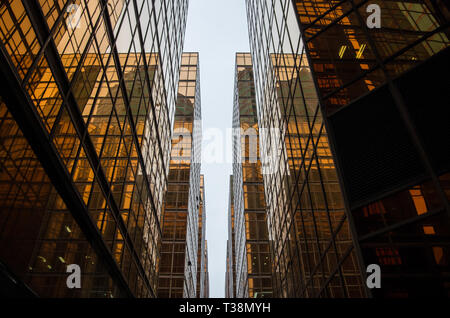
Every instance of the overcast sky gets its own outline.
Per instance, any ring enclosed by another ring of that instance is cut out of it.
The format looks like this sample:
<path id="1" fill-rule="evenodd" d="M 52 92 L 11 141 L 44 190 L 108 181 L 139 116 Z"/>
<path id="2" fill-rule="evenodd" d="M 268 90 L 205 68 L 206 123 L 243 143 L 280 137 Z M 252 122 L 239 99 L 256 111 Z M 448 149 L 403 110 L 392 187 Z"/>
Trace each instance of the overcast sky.
<path id="1" fill-rule="evenodd" d="M 245 0 L 190 0 L 184 52 L 199 52 L 201 76 L 200 81 L 201 89 L 203 130 L 204 134 L 213 129 L 220 129 L 224 135 L 226 130 L 231 128 L 232 122 L 235 52 L 248 52 L 249 48 L 245 4 Z M 202 172 L 205 176 L 206 190 L 206 203 L 207 223 L 206 227 L 208 244 L 210 285 L 210 297 L 224 297 L 224 291 L 226 264 L 226 252 L 229 176 L 231 172 L 231 164 L 227 163 L 218 164 L 202 163 Z M 210 140 L 204 140 L 203 149 L 207 149 L 210 144 Z M 230 147 L 223 151 L 231 151 Z"/>

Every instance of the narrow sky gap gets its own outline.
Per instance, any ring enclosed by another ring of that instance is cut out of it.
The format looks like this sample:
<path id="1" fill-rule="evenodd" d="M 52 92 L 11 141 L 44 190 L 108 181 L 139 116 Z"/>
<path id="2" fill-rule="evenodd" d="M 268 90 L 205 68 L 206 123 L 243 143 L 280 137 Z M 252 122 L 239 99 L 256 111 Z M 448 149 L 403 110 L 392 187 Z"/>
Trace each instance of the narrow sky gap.
<path id="1" fill-rule="evenodd" d="M 226 129 L 231 127 L 232 119 L 234 84 L 235 52 L 248 52 L 249 48 L 245 6 L 245 0 L 229 0 L 225 1 L 213 0 L 190 0 L 184 52 L 199 52 L 200 57 L 202 112 L 203 130 L 212 129 L 219 129 L 225 133 Z M 224 289 L 226 265 L 226 253 L 229 177 L 232 171 L 229 163 L 219 164 L 202 163 L 202 172 L 205 176 L 206 194 L 207 231 L 210 284 L 210 297 L 224 297 Z M 232 152 L 227 147 L 226 152 Z"/>

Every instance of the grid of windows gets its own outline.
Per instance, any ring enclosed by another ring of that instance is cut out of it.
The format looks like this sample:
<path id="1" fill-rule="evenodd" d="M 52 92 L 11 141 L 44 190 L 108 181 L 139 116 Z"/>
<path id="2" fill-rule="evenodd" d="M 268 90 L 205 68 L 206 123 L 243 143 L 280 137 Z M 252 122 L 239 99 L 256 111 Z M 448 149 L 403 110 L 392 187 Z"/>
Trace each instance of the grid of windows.
<path id="1" fill-rule="evenodd" d="M 44 167 L 41 179 L 46 181 L 50 196 L 34 218 L 26 217 L 33 211 L 21 211 L 13 208 L 12 202 L 6 201 L 1 210 L 2 228 L 14 227 L 12 220 L 21 224 L 23 230 L 32 225 L 40 230 L 26 243 L 33 247 L 20 256 L 11 253 L 15 245 L 2 244 L 1 259 L 39 295 L 57 297 L 68 295 L 64 290 L 66 275 L 61 266 L 73 257 L 65 256 L 64 252 L 73 254 L 75 250 L 86 251 L 86 259 L 100 259 L 106 263 L 112 279 L 118 286 L 116 291 L 107 280 L 109 275 L 89 278 L 91 291 L 73 292 L 70 296 L 108 297 L 122 295 L 153 298 L 156 294 L 157 272 L 161 232 L 160 223 L 163 195 L 166 189 L 170 143 L 180 60 L 187 13 L 187 1 L 130 1 L 124 0 L 30 1 L 10 0 L 0 4 L 0 33 L 3 75 L 13 74 L 8 84 L 21 92 L 16 96 L 2 89 L 2 97 L 13 118 L 24 133 L 25 137 L 12 138 L 9 131 L 2 131 L 2 144 L 4 138 L 13 141 L 14 149 L 26 149 L 31 160 L 13 168 L 25 172 L 33 159 L 37 168 L 40 161 Z M 3 181 L 4 189 L 24 180 L 16 173 L 11 173 L 11 165 L 3 166 L 8 161 L 1 159 L 1 174 L 10 176 Z M 1 242 L 22 241 L 17 231 L 3 231 Z M 53 167 L 46 162 L 50 157 L 62 165 Z M 46 153 L 39 151 L 44 143 L 52 150 Z M 29 131 L 33 129 L 42 138 L 40 142 Z M 1 158 L 13 155 L 6 150 Z M 6 189 L 5 196 L 10 196 L 12 192 Z M 23 114 L 33 114 L 32 120 Z M 83 244 L 83 234 L 89 239 Z M 15 97 L 25 102 L 17 103 Z M 58 287 L 47 288 L 51 284 Z"/>
<path id="2" fill-rule="evenodd" d="M 293 1 L 301 30 L 321 100 L 322 110 L 326 113 L 345 187 L 355 233 L 358 239 L 363 267 L 373 264 L 380 264 L 383 275 L 383 289 L 370 291 L 374 297 L 388 297 L 449 296 L 449 271 L 448 228 L 450 212 L 447 181 L 450 161 L 447 142 L 448 122 L 439 120 L 450 116 L 446 102 L 449 97 L 444 79 L 450 52 L 450 7 L 447 1 L 381 1 L 375 0 L 317 1 Z M 371 14 L 369 6 L 380 8 L 380 28 L 372 28 L 367 24 Z M 351 131 L 343 127 L 357 121 L 362 125 L 355 125 Z M 369 124 L 378 121 L 382 118 L 390 118 L 379 125 Z M 376 156 L 379 163 L 371 164 Z"/>
<path id="3" fill-rule="evenodd" d="M 172 141 L 171 158 L 169 174 L 168 189 L 166 194 L 164 210 L 161 264 L 159 278 L 158 296 L 166 298 L 196 297 L 199 292 L 197 288 L 198 253 L 199 239 L 199 217 L 202 201 L 200 168 L 201 144 L 201 113 L 199 57 L 197 53 L 183 53 L 181 62 L 180 75 Z"/>
<path id="4" fill-rule="evenodd" d="M 351 101 L 373 90 L 386 82 L 389 78 L 393 78 L 432 56 L 449 46 L 449 38 L 450 32 L 448 26 L 449 10 L 442 1 L 399 1 L 361 0 L 333 1 L 315 0 L 313 1 L 294 1 L 305 41 L 325 109 L 328 115 L 346 105 Z M 380 28 L 370 28 L 366 26 L 371 13 L 366 10 L 369 5 L 377 5 L 380 9 Z"/>
<path id="5" fill-rule="evenodd" d="M 254 69 L 256 98 L 258 109 L 258 121 L 260 129 L 265 194 L 267 206 L 267 219 L 273 259 L 273 283 L 274 295 L 278 297 L 361 297 L 365 295 L 352 239 L 346 216 L 343 199 L 315 87 L 301 37 L 296 14 L 292 1 L 247 0 L 247 9 L 251 50 Z"/>
<path id="6" fill-rule="evenodd" d="M 254 62 L 259 65 L 257 96 L 265 106 L 273 89 L 271 74 L 276 72 L 281 62 L 290 67 L 285 75 L 280 76 L 289 82 L 285 89 L 276 83 L 280 99 L 288 90 L 295 101 L 296 95 L 306 97 L 305 89 L 298 91 L 296 77 L 300 78 L 300 87 L 308 85 L 317 92 L 315 103 L 304 98 L 305 104 L 315 106 L 319 101 L 319 107 L 306 109 L 313 124 L 320 135 L 328 131 L 334 156 L 327 149 L 327 141 L 317 143 L 318 150 L 329 152 L 329 165 L 335 161 L 338 169 L 332 178 L 337 187 L 338 181 L 345 189 L 344 202 L 336 190 L 328 190 L 326 184 L 322 187 L 330 198 L 325 197 L 328 207 L 334 200 L 341 207 L 347 206 L 347 213 L 361 272 L 370 264 L 380 264 L 383 275 L 383 288 L 365 292 L 377 297 L 448 296 L 448 239 L 446 229 L 450 214 L 448 174 L 449 169 L 448 122 L 449 112 L 444 101 L 449 99 L 445 70 L 449 64 L 450 45 L 449 34 L 450 9 L 447 1 L 401 1 L 355 0 L 333 1 L 316 0 L 308 1 L 269 1 L 247 0 L 249 25 Z M 380 9 L 380 27 L 368 26 L 374 12 L 369 6 Z M 301 76 L 301 69 L 310 71 L 309 80 Z M 319 160 L 319 168 L 326 162 Z M 298 150 L 304 149 L 302 141 Z M 322 167 L 320 174 L 325 175 Z M 345 222 L 341 226 L 348 228 Z"/>
<path id="7" fill-rule="evenodd" d="M 3 101 L 0 104 L 0 132 L 2 140 L 0 154 L 1 165 L 0 176 L 0 203 L 2 211 L 0 215 L 0 258 L 38 294 L 50 297 L 118 297 L 126 295 L 112 279 L 101 259 L 93 249 L 56 190 L 52 185 L 45 171 Z M 83 289 L 68 289 L 66 285 L 66 264 L 78 264 L 83 274 L 81 282 Z"/>
<path id="8" fill-rule="evenodd" d="M 235 96 L 234 102 L 233 117 L 234 138 L 233 143 L 233 192 L 235 217 L 236 259 L 236 297 L 248 297 L 252 298 L 272 296 L 272 279 L 270 254 L 263 181 L 261 162 L 259 158 L 259 137 L 253 73 L 250 53 L 237 53 L 236 60 Z"/>

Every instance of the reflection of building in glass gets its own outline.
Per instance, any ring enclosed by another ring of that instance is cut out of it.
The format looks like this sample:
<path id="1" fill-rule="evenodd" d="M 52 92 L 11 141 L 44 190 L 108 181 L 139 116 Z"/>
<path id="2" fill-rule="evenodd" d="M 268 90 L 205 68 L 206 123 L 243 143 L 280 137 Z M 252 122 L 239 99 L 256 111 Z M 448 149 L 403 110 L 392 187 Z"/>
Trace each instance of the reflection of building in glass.
<path id="1" fill-rule="evenodd" d="M 181 62 L 180 75 L 172 141 L 171 159 L 169 173 L 168 188 L 165 199 L 163 222 L 163 235 L 159 279 L 158 296 L 166 298 L 196 297 L 201 290 L 197 290 L 197 271 L 202 269 L 202 264 L 198 268 L 198 251 L 204 244 L 198 242 L 200 237 L 204 239 L 203 235 L 199 237 L 199 231 L 205 229 L 204 224 L 199 230 L 199 217 L 207 217 L 199 214 L 206 211 L 202 197 L 205 193 L 201 190 L 203 183 L 200 173 L 201 139 L 201 113 L 199 57 L 197 53 L 183 53 Z"/>
<path id="2" fill-rule="evenodd" d="M 233 116 L 233 127 L 234 131 L 233 146 L 233 196 L 235 239 L 236 275 L 236 291 L 235 298 L 249 297 L 253 298 L 272 296 L 272 267 L 270 256 L 269 240 L 266 217 L 266 209 L 261 162 L 259 158 L 259 133 L 253 74 L 250 54 L 238 54 L 236 58 L 235 93 Z"/>
<path id="3" fill-rule="evenodd" d="M 450 186 L 450 151 L 448 121 L 450 110 L 445 102 L 450 100 L 446 70 L 450 68 L 449 28 L 450 14 L 448 2 L 423 0 L 405 1 L 358 0 L 334 1 L 265 1 L 247 0 L 250 36 L 256 75 L 257 95 L 264 123 L 271 92 L 275 91 L 269 76 L 275 73 L 286 82 L 285 89 L 277 82 L 277 92 L 287 126 L 296 115 L 296 100 L 303 99 L 306 106 L 303 113 L 304 131 L 313 131 L 312 135 L 299 144 L 298 151 L 305 151 L 305 145 L 313 144 L 311 157 L 305 157 L 303 166 L 317 165 L 316 174 L 325 193 L 336 193 L 335 198 L 322 197 L 326 206 L 338 201 L 339 211 L 346 210 L 361 273 L 365 275 L 366 267 L 371 264 L 380 264 L 382 273 L 382 289 L 364 290 L 367 296 L 383 297 L 432 296 L 449 296 L 450 257 L 448 231 L 450 224 L 449 190 Z M 350 267 L 345 258 L 352 246 L 349 240 L 348 247 L 336 250 L 339 269 L 334 278 L 318 278 L 315 284 L 321 288 L 308 295 L 315 296 L 334 296 L 334 291 L 327 286 L 348 286 L 354 279 L 346 281 L 346 273 Z M 381 10 L 381 28 L 369 28 L 366 21 L 370 14 L 366 11 L 369 4 L 377 4 Z M 338 240 L 341 221 L 337 218 L 329 220 L 331 236 Z M 322 167 L 336 163 L 337 171 L 329 175 Z M 304 85 L 317 90 L 317 96 L 308 97 Z M 329 191 L 324 181 L 331 177 L 336 189 Z M 327 128 L 332 156 L 325 139 L 319 137 Z M 328 163 L 321 159 L 318 152 L 328 152 Z M 338 177 L 344 197 L 343 203 L 338 195 Z M 310 71 L 309 80 L 302 79 L 305 70 Z M 300 175 L 300 186 L 304 188 L 304 177 Z M 353 296 L 349 291 L 345 296 Z"/>
<path id="4" fill-rule="evenodd" d="M 125 6 L 125 1 L 77 1 L 73 2 L 48 1 L 42 6 L 36 1 L 13 0 L 0 4 L 0 71 L 7 84 L 1 87 L 0 123 L 0 254 L 2 285 L 0 293 L 23 295 L 32 294 L 48 297 L 155 297 L 161 232 L 160 224 L 162 200 L 165 192 L 172 119 L 175 103 L 176 84 L 182 42 L 171 42 L 167 38 L 156 41 L 155 36 L 163 30 L 148 28 L 149 24 L 156 25 L 156 17 L 183 40 L 187 0 L 172 6 L 177 15 L 170 17 L 158 4 L 149 2 L 137 11 L 142 16 L 136 17 L 132 2 Z M 78 264 L 81 269 L 81 289 L 69 289 L 66 284 L 68 264 Z M 73 29 L 68 21 L 73 14 L 79 22 Z M 120 52 L 112 45 L 115 41 L 127 49 Z M 162 65 L 174 65 L 168 69 Z"/>

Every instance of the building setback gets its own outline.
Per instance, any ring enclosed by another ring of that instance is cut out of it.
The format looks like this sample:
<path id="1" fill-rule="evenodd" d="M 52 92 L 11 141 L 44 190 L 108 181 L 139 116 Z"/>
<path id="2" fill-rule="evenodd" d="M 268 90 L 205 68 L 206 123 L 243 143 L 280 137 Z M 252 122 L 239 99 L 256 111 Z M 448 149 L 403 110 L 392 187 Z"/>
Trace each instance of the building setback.
<path id="1" fill-rule="evenodd" d="M 447 105 L 450 98 L 446 70 L 450 69 L 449 27 L 450 9 L 447 1 L 354 1 L 269 1 L 247 0 L 247 11 L 259 106 L 264 110 L 260 120 L 265 121 L 264 109 L 270 104 L 265 97 L 276 89 L 270 87 L 270 77 L 290 55 L 289 67 L 283 76 L 289 82 L 285 90 L 278 88 L 277 95 L 288 102 L 303 98 L 309 127 L 318 132 L 328 131 L 330 144 L 329 161 L 337 166 L 337 175 L 333 172 L 333 183 L 339 181 L 344 199 L 339 205 L 340 210 L 345 210 L 354 243 L 337 250 L 340 280 L 325 278 L 310 296 L 334 296 L 328 284 L 347 286 L 346 272 L 349 265 L 345 258 L 352 246 L 364 280 L 367 267 L 372 263 L 381 266 L 381 289 L 366 289 L 364 295 L 374 297 L 449 297 L 450 256 L 449 252 L 450 206 L 450 161 L 449 126 L 450 110 Z M 336 219 L 330 233 L 334 237 L 339 238 L 340 220 Z M 317 151 L 325 142 L 312 135 L 311 139 Z M 304 83 L 310 87 L 309 92 L 317 92 L 314 103 L 304 89 Z M 380 25 L 374 25 L 374 14 L 380 13 Z M 283 116 L 288 117 L 296 110 L 289 106 Z M 320 180 L 328 179 L 320 163 Z M 324 196 L 326 206 L 334 200 Z M 326 194 L 328 186 L 320 181 Z M 353 293 L 342 294 L 351 298 Z M 308 73 L 309 80 L 302 79 Z"/>
<path id="2" fill-rule="evenodd" d="M 268 297 L 272 296 L 272 269 L 267 222 L 261 161 L 259 157 L 259 133 L 251 55 L 247 53 L 237 53 L 236 58 L 235 85 L 235 93 L 233 115 L 233 195 L 235 239 L 236 275 L 236 292 L 235 297 L 241 298 L 245 297 L 249 298 Z"/>
<path id="3" fill-rule="evenodd" d="M 188 1 L 172 2 L 164 7 L 157 1 L 126 2 L 120 0 L 78 1 L 74 2 L 47 1 L 42 6 L 37 0 L 11 0 L 0 4 L 0 76 L 4 79 L 0 94 L 0 255 L 1 295 L 56 297 L 156 297 L 157 270 L 160 254 L 162 200 L 167 184 L 170 141 Z M 69 289 L 66 284 L 68 264 L 78 265 L 81 271 L 81 288 Z"/>
<path id="4" fill-rule="evenodd" d="M 200 292 L 197 288 L 197 275 L 204 265 L 198 263 L 198 249 L 206 246 L 198 242 L 205 237 L 199 233 L 206 226 L 199 227 L 200 213 L 205 211 L 204 201 L 202 201 L 202 179 L 200 174 L 201 146 L 201 111 L 199 53 L 183 53 L 182 58 L 174 125 L 168 186 L 164 207 L 162 248 L 159 278 L 158 297 L 169 298 L 195 298 Z"/>

